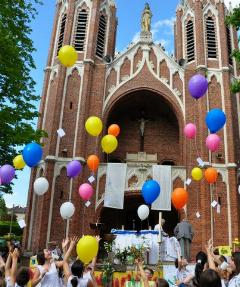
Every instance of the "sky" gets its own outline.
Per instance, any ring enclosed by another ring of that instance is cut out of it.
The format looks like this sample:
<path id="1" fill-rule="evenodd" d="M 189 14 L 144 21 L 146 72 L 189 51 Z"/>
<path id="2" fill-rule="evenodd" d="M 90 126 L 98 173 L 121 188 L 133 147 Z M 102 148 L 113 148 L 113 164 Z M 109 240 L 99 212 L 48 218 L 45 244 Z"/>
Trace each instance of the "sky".
<path id="1" fill-rule="evenodd" d="M 54 18 L 56 0 L 43 0 L 43 5 L 37 5 L 38 17 L 31 23 L 32 31 L 31 37 L 37 51 L 33 55 L 37 67 L 36 70 L 32 71 L 32 75 L 36 83 L 36 93 L 41 96 L 44 76 L 44 69 L 46 65 L 50 40 Z M 117 10 L 118 24 L 116 50 L 119 51 L 125 50 L 129 43 L 136 41 L 139 36 L 141 14 L 146 0 L 133 0 L 129 1 L 123 0 L 115 0 L 117 5 Z M 169 54 L 173 54 L 173 23 L 175 16 L 175 11 L 179 0 L 172 0 L 168 1 L 164 0 L 148 0 L 153 14 L 152 23 L 152 30 L 154 41 L 159 42 L 164 46 Z M 26 206 L 28 189 L 30 176 L 30 168 L 26 167 L 23 171 L 18 172 L 18 178 L 14 182 L 13 194 L 9 195 L 4 195 L 4 198 L 8 207 L 16 206 L 17 205 Z M 240 0 L 231 0 L 232 6 L 233 6 L 238 4 Z M 224 2 L 228 5 L 230 1 L 226 0 Z M 35 103 L 38 108 L 40 103 Z"/>

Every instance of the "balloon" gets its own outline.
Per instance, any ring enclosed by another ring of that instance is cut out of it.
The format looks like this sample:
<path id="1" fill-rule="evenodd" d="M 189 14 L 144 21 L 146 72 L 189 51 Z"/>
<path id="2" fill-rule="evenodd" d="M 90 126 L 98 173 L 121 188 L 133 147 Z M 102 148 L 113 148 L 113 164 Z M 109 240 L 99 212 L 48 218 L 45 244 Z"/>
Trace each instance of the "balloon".
<path id="1" fill-rule="evenodd" d="M 217 181 L 218 173 L 216 169 L 211 167 L 210 167 L 206 169 L 205 172 L 205 178 L 209 184 L 214 183 Z"/>
<path id="2" fill-rule="evenodd" d="M 157 199 L 160 194 L 160 186 L 158 182 L 154 180 L 147 180 L 144 184 L 142 188 L 142 195 L 144 199 L 147 204 L 151 204 Z"/>
<path id="3" fill-rule="evenodd" d="M 75 211 L 75 209 L 74 205 L 70 202 L 65 202 L 61 205 L 60 209 L 60 213 L 62 218 L 64 219 L 68 219 L 72 217 Z"/>
<path id="4" fill-rule="evenodd" d="M 217 151 L 220 145 L 221 140 L 219 136 L 216 134 L 210 134 L 206 139 L 206 145 L 210 151 L 214 152 Z"/>
<path id="5" fill-rule="evenodd" d="M 62 47 L 61 48 L 58 53 L 58 58 L 62 65 L 66 67 L 70 67 L 74 65 L 76 62 L 78 58 L 78 55 L 74 47 L 67 45 L 66 45 Z"/>
<path id="6" fill-rule="evenodd" d="M 113 124 L 109 126 L 108 130 L 108 134 L 111 135 L 115 136 L 116 138 L 119 134 L 120 132 L 120 128 L 117 124 Z"/>
<path id="7" fill-rule="evenodd" d="M 146 205 L 142 205 L 140 206 L 139 206 L 137 211 L 138 215 L 141 220 L 145 220 L 149 215 L 149 207 Z"/>
<path id="8" fill-rule="evenodd" d="M 67 176 L 71 178 L 76 176 L 81 172 L 82 168 L 82 166 L 80 162 L 76 160 L 75 160 L 71 161 L 71 162 L 67 164 Z"/>
<path id="9" fill-rule="evenodd" d="M 184 133 L 187 138 L 192 139 L 196 136 L 196 125 L 192 123 L 188 123 L 185 127 L 184 129 Z"/>
<path id="10" fill-rule="evenodd" d="M 199 181 L 201 180 L 203 176 L 203 172 L 202 171 L 199 167 L 196 167 L 192 169 L 191 174 L 191 175 L 194 180 Z"/>
<path id="11" fill-rule="evenodd" d="M 195 74 L 197 75 L 192 76 L 190 80 L 189 79 L 188 88 L 190 93 L 193 98 L 198 99 L 202 97 L 206 92 L 208 88 L 208 82 L 206 78 L 200 74 Z"/>
<path id="12" fill-rule="evenodd" d="M 34 183 L 34 192 L 38 195 L 40 196 L 46 193 L 49 187 L 49 183 L 47 179 L 43 177 L 39 177 L 41 178 L 37 178 Z"/>
<path id="13" fill-rule="evenodd" d="M 93 136 L 97 136 L 101 133 L 103 126 L 101 119 L 95 116 L 90 116 L 92 117 L 89 117 L 85 123 L 85 127 L 88 133 Z"/>
<path id="14" fill-rule="evenodd" d="M 30 167 L 32 167 L 37 166 L 39 162 L 42 158 L 42 155 L 43 153 L 41 145 L 38 144 L 34 142 L 27 144 L 24 148 L 22 153 L 24 162 Z"/>
<path id="15" fill-rule="evenodd" d="M 216 108 L 211 110 L 207 113 L 205 121 L 206 121 L 206 124 L 211 133 L 215 133 L 218 131 L 225 125 L 226 121 L 226 117 L 225 113 L 221 110 Z"/>
<path id="16" fill-rule="evenodd" d="M 99 164 L 99 158 L 95 155 L 90 155 L 87 160 L 87 164 L 89 168 L 92 172 L 96 172 L 98 168 Z"/>
<path id="17" fill-rule="evenodd" d="M 92 261 L 93 258 L 97 256 L 99 246 L 98 242 L 95 237 L 94 237 L 87 235 L 88 236 L 83 236 L 78 242 L 76 247 L 76 251 L 79 259 L 85 264 L 86 264 Z"/>
<path id="18" fill-rule="evenodd" d="M 186 204 L 188 200 L 188 195 L 187 191 L 183 188 L 178 188 L 174 189 L 174 190 L 172 194 L 172 202 L 174 206 L 176 209 L 180 209 L 184 207 Z"/>
<path id="19" fill-rule="evenodd" d="M 6 164 L 4 165 L 0 168 L 0 172 L 1 184 L 9 184 L 11 182 L 15 175 L 15 169 L 10 165 Z"/>
<path id="20" fill-rule="evenodd" d="M 22 155 L 17 155 L 13 160 L 13 164 L 16 170 L 17 169 L 23 169 L 25 166 L 26 165 L 23 159 Z"/>
<path id="21" fill-rule="evenodd" d="M 109 154 L 116 150 L 117 146 L 118 146 L 118 142 L 115 136 L 111 135 L 107 135 L 102 138 L 101 143 L 102 148 L 105 153 Z"/>
<path id="22" fill-rule="evenodd" d="M 81 184 L 79 188 L 79 194 L 81 198 L 85 201 L 91 200 L 89 199 L 92 197 L 93 193 L 93 188 L 90 184 L 86 183 L 82 184 Z"/>

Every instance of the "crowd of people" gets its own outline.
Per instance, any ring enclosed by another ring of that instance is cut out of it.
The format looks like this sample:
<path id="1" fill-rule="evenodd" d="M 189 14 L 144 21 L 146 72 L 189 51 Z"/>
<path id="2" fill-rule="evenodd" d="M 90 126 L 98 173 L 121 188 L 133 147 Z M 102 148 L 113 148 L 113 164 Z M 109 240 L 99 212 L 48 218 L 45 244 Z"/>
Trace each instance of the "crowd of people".
<path id="1" fill-rule="evenodd" d="M 96 257 L 87 267 L 78 259 L 74 253 L 75 248 L 78 238 L 74 237 L 75 238 L 63 240 L 62 245 L 63 257 L 56 259 L 52 251 L 45 249 L 37 253 L 37 264 L 34 270 L 26 267 L 18 267 L 20 254 L 19 249 L 14 247 L 13 245 L 9 245 L 9 251 L 5 258 L 0 255 L 0 275 L 3 279 L 0 286 L 15 287 L 35 286 L 40 287 L 97 287 L 97 283 L 94 274 L 96 262 Z M 139 259 L 136 260 L 136 265 L 141 278 L 140 282 L 136 282 L 134 287 L 162 287 L 174 286 L 187 287 L 240 287 L 240 252 L 234 252 L 230 258 L 227 258 L 218 254 L 217 249 L 213 248 L 212 240 L 209 240 L 205 252 L 201 251 L 196 255 L 195 272 L 191 273 L 188 268 L 188 261 L 183 257 L 179 251 L 175 264 L 177 269 L 176 274 L 176 282 L 170 283 L 166 280 L 162 278 L 157 280 L 156 282 L 152 280 L 153 272 L 150 268 L 144 266 L 143 262 Z"/>

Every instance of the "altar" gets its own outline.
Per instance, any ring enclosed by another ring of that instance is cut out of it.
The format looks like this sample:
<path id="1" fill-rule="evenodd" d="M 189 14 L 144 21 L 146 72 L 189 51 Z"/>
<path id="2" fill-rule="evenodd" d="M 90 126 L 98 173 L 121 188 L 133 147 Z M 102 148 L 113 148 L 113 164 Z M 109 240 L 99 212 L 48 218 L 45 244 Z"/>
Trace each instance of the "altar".
<path id="1" fill-rule="evenodd" d="M 166 233 L 162 231 L 161 241 L 159 244 L 159 231 L 151 230 L 142 230 L 138 232 L 129 230 L 118 230 L 114 229 L 110 232 L 116 236 L 113 242 L 113 251 L 117 254 L 122 253 L 128 250 L 133 246 L 136 248 L 143 248 L 147 250 L 147 251 L 144 257 L 146 263 L 150 265 L 156 265 L 160 261 L 169 262 L 173 262 L 177 257 L 177 251 L 181 249 L 179 243 L 175 237 L 169 237 Z"/>

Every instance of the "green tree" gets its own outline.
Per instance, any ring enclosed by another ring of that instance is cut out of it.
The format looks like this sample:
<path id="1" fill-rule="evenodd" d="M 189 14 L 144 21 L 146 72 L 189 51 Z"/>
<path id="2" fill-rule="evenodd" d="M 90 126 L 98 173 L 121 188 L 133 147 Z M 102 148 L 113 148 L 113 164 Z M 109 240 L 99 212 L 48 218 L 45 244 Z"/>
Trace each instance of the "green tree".
<path id="1" fill-rule="evenodd" d="M 4 215 L 8 214 L 7 213 L 7 209 L 4 198 L 1 196 L 0 197 L 0 218 Z"/>
<path id="2" fill-rule="evenodd" d="M 230 15 L 226 17 L 226 23 L 229 25 L 233 25 L 239 32 L 240 26 L 240 3 L 239 6 L 233 9 L 233 11 Z M 231 87 L 231 91 L 234 93 L 236 93 L 240 92 L 240 80 L 236 80 L 232 85 Z M 240 66 L 240 51 L 239 49 L 235 49 L 232 54 L 233 55 L 231 56 L 235 58 L 239 68 Z M 240 42 L 240 38 L 239 36 L 238 42 Z"/>
<path id="3" fill-rule="evenodd" d="M 40 0 L 1 0 L 0 3 L 0 90 L 0 121 L 1 125 L 0 132 L 0 165 L 7 163 L 11 164 L 14 157 L 20 147 L 32 141 L 39 141 L 44 134 L 43 131 L 33 129 L 33 120 L 38 116 L 38 112 L 36 108 L 36 102 L 40 99 L 35 93 L 35 83 L 30 74 L 31 70 L 35 68 L 32 54 L 34 50 L 33 43 L 30 37 L 31 30 L 30 25 L 31 21 L 36 15 L 36 6 Z M 7 192 L 11 192 L 11 186 L 1 186 L 0 191 Z"/>

